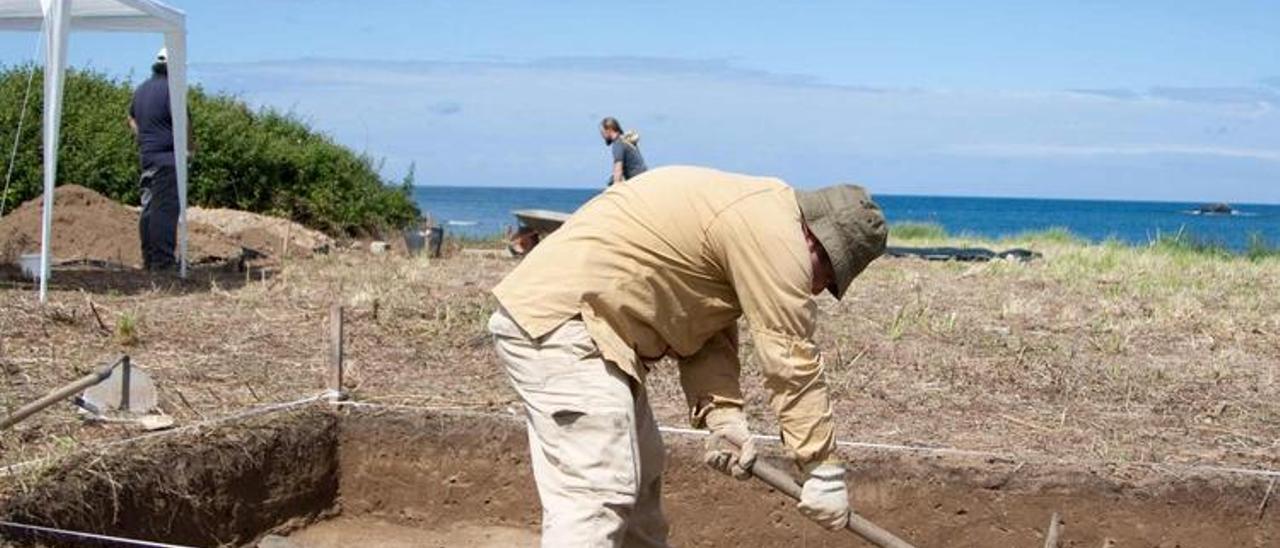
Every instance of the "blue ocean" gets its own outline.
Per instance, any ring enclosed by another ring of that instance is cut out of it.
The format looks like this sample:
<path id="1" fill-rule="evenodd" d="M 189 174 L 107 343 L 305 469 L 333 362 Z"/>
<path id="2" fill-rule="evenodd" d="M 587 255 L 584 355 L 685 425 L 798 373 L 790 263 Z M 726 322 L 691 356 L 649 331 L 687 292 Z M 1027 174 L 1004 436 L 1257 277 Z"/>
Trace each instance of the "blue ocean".
<path id="1" fill-rule="evenodd" d="M 1196 203 L 914 196 L 875 195 L 890 222 L 929 222 L 941 225 L 951 234 L 971 234 L 996 238 L 1055 227 L 1066 228 L 1076 235 L 1096 241 L 1112 238 L 1135 244 L 1147 244 L 1161 234 L 1170 235 L 1181 231 L 1203 241 L 1222 244 L 1237 250 L 1245 249 L 1252 234 L 1257 234 L 1273 245 L 1280 245 L 1280 205 L 1233 204 L 1235 215 L 1193 215 L 1202 204 Z M 423 211 L 445 227 L 446 233 L 473 237 L 501 234 L 507 227 L 516 224 L 511 211 L 519 209 L 544 209 L 571 212 L 600 191 L 595 189 L 417 186 L 413 195 Z"/>

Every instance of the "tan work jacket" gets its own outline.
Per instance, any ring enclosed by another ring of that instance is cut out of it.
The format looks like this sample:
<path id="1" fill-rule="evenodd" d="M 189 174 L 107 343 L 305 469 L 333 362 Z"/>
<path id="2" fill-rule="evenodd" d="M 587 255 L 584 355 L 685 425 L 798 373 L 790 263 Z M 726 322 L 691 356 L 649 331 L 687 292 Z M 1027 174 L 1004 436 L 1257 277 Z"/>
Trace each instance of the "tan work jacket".
<path id="1" fill-rule="evenodd" d="M 704 168 L 678 166 L 654 169 L 624 184 L 615 185 L 581 207 L 563 226 L 541 243 L 493 291 L 501 305 L 532 339 L 542 337 L 570 318 L 581 315 L 603 356 L 643 383 L 647 362 L 669 355 L 678 358 L 680 377 L 696 428 L 711 406 L 743 406 L 737 345 L 737 319 L 745 316 L 774 409 L 778 414 L 784 443 L 795 452 L 798 464 L 807 468 L 830 459 L 834 443 L 831 406 L 820 355 L 813 341 L 817 309 L 810 293 L 811 265 L 794 190 L 780 180 L 722 172 Z"/>

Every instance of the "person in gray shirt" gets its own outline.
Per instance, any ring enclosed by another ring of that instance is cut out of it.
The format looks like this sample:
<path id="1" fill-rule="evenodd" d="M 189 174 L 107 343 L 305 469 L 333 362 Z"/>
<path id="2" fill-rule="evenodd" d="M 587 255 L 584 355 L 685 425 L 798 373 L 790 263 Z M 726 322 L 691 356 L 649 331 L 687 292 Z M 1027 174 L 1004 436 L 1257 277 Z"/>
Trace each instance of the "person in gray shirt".
<path id="1" fill-rule="evenodd" d="M 644 159 L 637 146 L 638 138 L 634 133 L 628 134 L 624 133 L 618 120 L 612 117 L 605 117 L 601 123 L 600 132 L 605 144 L 611 148 L 612 158 L 612 173 L 607 184 L 610 185 L 631 179 L 647 171 Z"/>

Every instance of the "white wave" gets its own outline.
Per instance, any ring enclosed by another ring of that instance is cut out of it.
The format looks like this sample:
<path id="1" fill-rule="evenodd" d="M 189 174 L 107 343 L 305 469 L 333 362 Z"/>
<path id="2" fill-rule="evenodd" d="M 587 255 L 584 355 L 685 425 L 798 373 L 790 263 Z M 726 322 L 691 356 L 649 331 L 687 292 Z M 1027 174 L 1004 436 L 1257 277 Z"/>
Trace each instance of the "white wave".
<path id="1" fill-rule="evenodd" d="M 1233 216 L 1242 217 L 1253 217 L 1259 214 L 1255 212 L 1246 212 L 1235 210 L 1229 213 L 1210 213 L 1199 210 L 1184 210 L 1183 213 L 1186 214 L 1199 216 L 1216 217 L 1220 216 L 1223 217 Z"/>

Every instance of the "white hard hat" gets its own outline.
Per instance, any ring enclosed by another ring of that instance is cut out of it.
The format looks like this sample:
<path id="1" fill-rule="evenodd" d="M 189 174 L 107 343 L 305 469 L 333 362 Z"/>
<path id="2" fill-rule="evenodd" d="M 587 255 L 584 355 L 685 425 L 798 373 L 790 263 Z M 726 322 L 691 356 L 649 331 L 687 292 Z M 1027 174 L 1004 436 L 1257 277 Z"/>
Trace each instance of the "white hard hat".
<path id="1" fill-rule="evenodd" d="M 167 63 L 168 54 L 167 51 L 167 47 L 163 47 L 156 53 L 156 61 L 160 63 Z"/>

